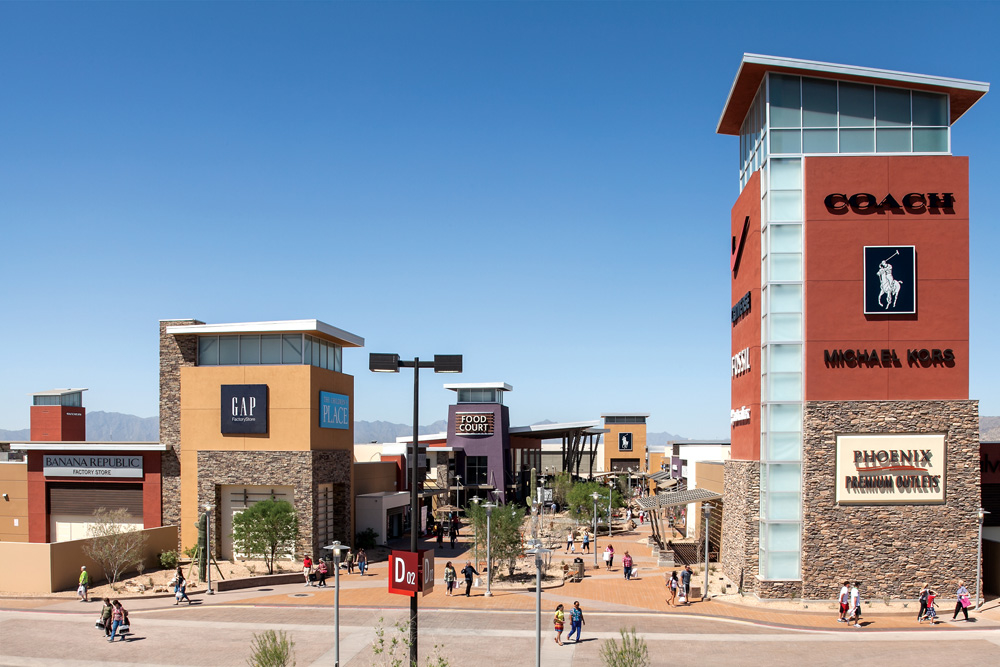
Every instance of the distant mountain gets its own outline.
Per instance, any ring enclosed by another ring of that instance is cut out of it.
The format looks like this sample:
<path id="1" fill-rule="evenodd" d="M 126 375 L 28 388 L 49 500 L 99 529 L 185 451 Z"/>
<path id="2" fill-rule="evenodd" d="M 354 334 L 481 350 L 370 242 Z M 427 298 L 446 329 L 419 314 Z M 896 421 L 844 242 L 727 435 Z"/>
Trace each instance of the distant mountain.
<path id="1" fill-rule="evenodd" d="M 106 441 L 110 442 L 129 441 L 140 441 L 159 442 L 159 420 L 158 416 L 143 418 L 133 415 L 113 412 L 93 411 L 88 411 L 86 415 L 86 436 L 88 441 Z"/>
<path id="2" fill-rule="evenodd" d="M 987 442 L 1000 442 L 1000 416 L 980 416 L 980 440 Z"/>
<path id="3" fill-rule="evenodd" d="M 413 429 L 411 425 L 394 423 L 383 421 L 354 421 L 354 442 L 360 444 L 367 444 L 373 442 L 383 443 L 394 442 L 397 437 L 404 436 L 412 436 Z M 418 427 L 418 433 L 422 435 L 446 432 L 446 420 L 439 420 L 428 425 Z"/>
<path id="4" fill-rule="evenodd" d="M 684 437 L 666 432 L 658 432 L 654 433 L 647 433 L 647 446 L 660 446 L 667 445 L 669 441 L 681 440 L 685 439 Z"/>
<path id="5" fill-rule="evenodd" d="M 0 429 L 0 440 L 4 441 L 19 442 L 28 441 L 30 438 L 30 429 L 10 430 Z"/>

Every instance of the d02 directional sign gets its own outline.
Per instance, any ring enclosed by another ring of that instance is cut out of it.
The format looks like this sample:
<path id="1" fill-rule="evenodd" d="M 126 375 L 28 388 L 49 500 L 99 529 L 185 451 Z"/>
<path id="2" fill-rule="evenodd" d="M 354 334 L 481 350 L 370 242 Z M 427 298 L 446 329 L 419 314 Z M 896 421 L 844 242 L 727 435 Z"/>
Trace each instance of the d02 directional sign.
<path id="1" fill-rule="evenodd" d="M 433 590 L 434 582 L 434 550 L 421 550 L 416 553 L 408 551 L 392 551 L 389 558 L 389 582 L 388 589 L 390 593 L 413 596 L 420 592 L 425 595 Z"/>

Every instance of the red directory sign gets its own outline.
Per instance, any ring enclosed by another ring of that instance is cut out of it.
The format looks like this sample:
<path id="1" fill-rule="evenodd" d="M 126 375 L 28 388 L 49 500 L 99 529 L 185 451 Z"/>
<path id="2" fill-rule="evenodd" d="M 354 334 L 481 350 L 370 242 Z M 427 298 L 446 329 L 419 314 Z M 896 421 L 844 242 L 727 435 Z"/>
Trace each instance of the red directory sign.
<path id="1" fill-rule="evenodd" d="M 408 551 L 392 551 L 389 558 L 389 582 L 388 589 L 390 593 L 412 596 L 421 591 L 424 595 L 433 590 L 434 576 L 434 550 L 421 550 L 416 553 Z"/>

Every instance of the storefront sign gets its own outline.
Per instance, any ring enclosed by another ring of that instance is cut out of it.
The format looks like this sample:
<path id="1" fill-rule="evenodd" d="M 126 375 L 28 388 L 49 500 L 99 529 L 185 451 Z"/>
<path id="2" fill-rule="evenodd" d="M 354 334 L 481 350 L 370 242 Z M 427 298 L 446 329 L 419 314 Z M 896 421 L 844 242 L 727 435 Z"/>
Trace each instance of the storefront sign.
<path id="1" fill-rule="evenodd" d="M 743 406 L 738 409 L 731 409 L 731 426 L 740 423 L 749 422 L 751 415 L 751 409 L 747 406 Z"/>
<path id="2" fill-rule="evenodd" d="M 944 503 L 945 481 L 945 436 L 941 434 L 861 434 L 837 436 L 836 453 L 836 502 L 843 504 L 925 503 Z"/>
<path id="3" fill-rule="evenodd" d="M 993 442 L 989 443 L 980 443 L 980 454 L 981 484 L 1000 484 L 1000 442 Z"/>
<path id="4" fill-rule="evenodd" d="M 253 385 L 221 385 L 221 433 L 226 434 L 262 434 L 267 433 L 267 385 L 263 384 Z"/>
<path id="5" fill-rule="evenodd" d="M 78 455 L 43 455 L 43 475 L 47 477 L 88 477 L 111 478 L 136 478 L 141 479 L 143 475 L 143 456 L 137 456 Z"/>
<path id="6" fill-rule="evenodd" d="M 747 314 L 751 311 L 751 293 L 749 290 L 732 308 L 732 325 L 734 326 Z"/>
<path id="7" fill-rule="evenodd" d="M 841 193 L 834 193 L 826 196 L 823 202 L 829 211 L 835 213 L 846 213 L 848 209 L 858 214 L 867 214 L 881 212 L 896 211 L 921 212 L 928 209 L 953 211 L 955 201 L 953 193 L 908 193 L 898 200 L 891 194 L 887 194 L 881 199 L 870 193 L 857 193 L 849 196 Z"/>
<path id="8" fill-rule="evenodd" d="M 864 315 L 880 314 L 916 314 L 916 297 L 915 246 L 864 246 Z"/>
<path id="9" fill-rule="evenodd" d="M 750 349 L 749 346 L 732 357 L 732 377 L 737 377 L 751 370 L 750 354 Z"/>
<path id="10" fill-rule="evenodd" d="M 494 423 L 495 415 L 491 412 L 481 413 L 455 412 L 455 432 L 459 435 L 493 435 L 494 431 Z"/>
<path id="11" fill-rule="evenodd" d="M 824 361 L 827 367 L 834 368 L 855 368 L 864 367 L 871 368 L 880 367 L 884 368 L 901 367 L 902 363 L 900 357 L 895 349 L 874 349 L 870 350 L 858 349 L 834 349 L 824 351 Z M 943 349 L 911 348 L 906 350 L 905 355 L 906 362 L 909 367 L 919 366 L 924 368 L 941 366 L 954 367 L 955 363 L 955 355 L 953 350 L 949 348 Z"/>
<path id="12" fill-rule="evenodd" d="M 330 392 L 320 391 L 320 428 L 347 429 L 350 427 L 350 415 L 349 404 L 350 400 L 348 396 Z"/>
<path id="13" fill-rule="evenodd" d="M 618 439 L 618 447 L 619 451 L 629 452 L 633 451 L 633 434 L 630 432 L 620 432 Z"/>
<path id="14" fill-rule="evenodd" d="M 734 236 L 732 238 L 731 261 L 731 267 L 734 277 L 738 271 L 739 266 L 747 238 L 750 224 L 750 217 L 745 215 L 745 220 L 739 240 Z"/>

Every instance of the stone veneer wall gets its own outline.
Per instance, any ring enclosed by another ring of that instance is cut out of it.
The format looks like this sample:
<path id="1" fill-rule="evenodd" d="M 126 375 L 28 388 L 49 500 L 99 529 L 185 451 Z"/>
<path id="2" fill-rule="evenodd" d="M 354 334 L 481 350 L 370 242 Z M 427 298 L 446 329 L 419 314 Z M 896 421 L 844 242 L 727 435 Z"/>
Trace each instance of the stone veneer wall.
<path id="1" fill-rule="evenodd" d="M 320 554 L 322 545 L 317 544 L 317 485 L 321 483 L 334 483 L 334 505 L 338 508 L 337 525 L 343 527 L 333 538 L 348 544 L 353 543 L 350 533 L 350 498 L 347 491 L 350 487 L 351 453 L 346 451 L 333 450 L 329 451 L 202 451 L 198 453 L 198 505 L 202 506 L 209 502 L 221 508 L 220 485 L 290 485 L 294 487 L 293 503 L 299 522 L 299 537 L 295 549 L 296 555 L 309 554 Z M 220 549 L 219 534 L 221 527 L 220 511 L 213 514 L 213 551 Z"/>
<path id="2" fill-rule="evenodd" d="M 198 319 L 160 320 L 159 326 L 160 366 L 159 389 L 159 423 L 160 443 L 168 446 L 168 450 L 161 455 L 161 475 L 162 525 L 180 525 L 180 469 L 179 454 L 181 445 L 180 438 L 180 369 L 184 366 L 195 366 L 197 359 L 197 335 L 168 335 L 165 330 L 167 326 L 202 324 Z"/>
<path id="3" fill-rule="evenodd" d="M 978 401 L 807 401 L 804 408 L 803 475 L 802 597 L 809 599 L 834 599 L 843 579 L 860 580 L 863 599 L 916 598 L 922 583 L 929 582 L 943 595 L 954 595 L 957 578 L 975 582 L 978 531 L 979 479 Z M 835 451 L 837 434 L 875 434 L 880 433 L 946 433 L 945 504 L 865 505 L 838 505 L 835 501 Z"/>
<path id="4" fill-rule="evenodd" d="M 724 462 L 723 523 L 721 554 L 722 568 L 728 578 L 744 592 L 756 592 L 759 562 L 758 551 L 759 541 L 760 465 L 758 461 L 728 460 Z"/>

